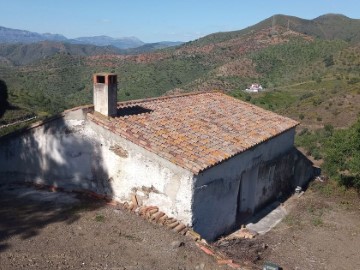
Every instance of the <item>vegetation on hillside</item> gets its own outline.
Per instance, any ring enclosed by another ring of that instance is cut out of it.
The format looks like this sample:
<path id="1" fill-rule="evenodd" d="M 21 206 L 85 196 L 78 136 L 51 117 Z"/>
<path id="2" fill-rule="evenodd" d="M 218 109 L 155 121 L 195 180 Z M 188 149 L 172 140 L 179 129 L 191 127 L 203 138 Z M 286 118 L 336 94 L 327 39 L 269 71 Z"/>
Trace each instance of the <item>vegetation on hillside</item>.
<path id="1" fill-rule="evenodd" d="M 346 186 L 353 186 L 360 190 L 360 118 L 353 126 L 348 129 L 341 129 L 334 131 L 333 135 L 324 143 L 324 154 L 325 162 L 323 167 L 329 176 L 338 180 L 342 184 Z"/>
<path id="2" fill-rule="evenodd" d="M 331 178 L 348 187 L 354 187 L 360 190 L 360 117 L 355 124 L 348 128 L 344 129 L 334 129 L 331 125 L 327 125 L 322 129 L 311 131 L 307 129 L 303 129 L 296 138 L 296 144 L 306 149 L 308 155 L 312 156 L 316 159 L 324 159 L 324 163 L 322 167 L 325 173 Z"/>
<path id="3" fill-rule="evenodd" d="M 77 44 L 73 44 L 57 42 L 43 41 L 43 42 L 27 44 L 15 43 L 17 44 L 0 43 L 0 60 L 2 58 L 6 59 L 8 64 L 18 66 L 31 64 L 35 62 L 46 58 L 51 57 L 57 54 L 77 56 L 102 55 L 111 54 L 117 54 L 122 53 L 120 49 L 110 46 L 103 46 L 103 47 L 92 45 Z"/>
<path id="4" fill-rule="evenodd" d="M 333 54 L 346 47 L 347 43 L 339 40 L 333 41 L 316 40 L 311 42 L 300 39 L 294 39 L 287 43 L 274 46 L 271 46 L 252 55 L 252 59 L 255 63 L 257 72 L 262 75 L 263 79 L 262 79 L 266 87 L 272 86 L 274 87 L 286 84 L 295 80 L 304 79 L 304 76 L 299 76 L 300 71 L 310 66 L 314 63 L 320 60 L 323 60 L 325 65 L 329 66 L 334 65 L 333 58 Z M 321 74 L 313 74 L 312 78 L 317 79 Z"/>
<path id="5" fill-rule="evenodd" d="M 344 41 L 355 43 L 360 41 L 360 34 L 358 30 L 360 26 L 360 19 L 352 19 L 340 14 L 327 14 L 311 20 L 302 19 L 297 17 L 278 14 L 268 18 L 254 25 L 241 30 L 236 31 L 215 33 L 191 42 L 191 44 L 195 44 L 198 46 L 202 46 L 210 44 L 223 42 L 228 40 L 240 38 L 266 28 L 270 29 L 276 26 L 280 26 L 292 31 L 327 40 L 346 40 Z M 275 30 L 270 30 L 268 35 L 277 34 Z"/>

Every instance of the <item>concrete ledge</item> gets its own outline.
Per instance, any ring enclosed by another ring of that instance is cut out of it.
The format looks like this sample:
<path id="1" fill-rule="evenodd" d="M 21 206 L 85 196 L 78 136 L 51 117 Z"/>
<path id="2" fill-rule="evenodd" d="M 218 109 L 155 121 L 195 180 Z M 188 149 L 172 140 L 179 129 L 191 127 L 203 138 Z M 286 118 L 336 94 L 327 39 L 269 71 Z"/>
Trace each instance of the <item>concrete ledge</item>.
<path id="1" fill-rule="evenodd" d="M 44 125 L 48 123 L 52 122 L 58 119 L 63 118 L 68 114 L 75 111 L 80 110 L 82 110 L 87 113 L 91 111 L 93 111 L 94 106 L 92 105 L 82 105 L 84 106 L 80 106 L 70 109 L 66 110 L 63 112 L 47 118 L 36 122 L 27 127 L 20 129 L 17 130 L 0 137 L 0 142 L 2 141 L 6 141 L 7 139 L 15 137 L 23 134 L 31 130 Z"/>

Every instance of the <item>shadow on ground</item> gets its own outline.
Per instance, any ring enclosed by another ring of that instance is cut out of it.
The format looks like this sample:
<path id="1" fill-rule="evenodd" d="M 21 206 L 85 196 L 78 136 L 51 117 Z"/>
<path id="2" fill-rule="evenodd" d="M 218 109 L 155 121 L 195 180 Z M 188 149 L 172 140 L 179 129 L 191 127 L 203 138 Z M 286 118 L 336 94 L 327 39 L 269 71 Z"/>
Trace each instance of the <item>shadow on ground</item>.
<path id="1" fill-rule="evenodd" d="M 52 223 L 63 222 L 69 224 L 79 219 L 79 210 L 88 209 L 95 209 L 104 205 L 104 201 L 91 202 L 89 198 L 85 199 L 82 195 L 63 192 L 47 192 L 24 186 L 30 182 L 50 187 L 56 187 L 71 191 L 82 191 L 87 190 L 112 197 L 113 191 L 102 153 L 102 144 L 94 139 L 84 136 L 81 132 L 84 127 L 80 124 L 73 125 L 62 117 L 57 116 L 34 128 L 23 130 L 6 135 L 0 138 L 0 252 L 7 249 L 7 239 L 14 236 L 27 239 L 40 234 L 42 229 Z M 8 105 L 6 84 L 0 84 L 3 103 Z"/>
<path id="2" fill-rule="evenodd" d="M 71 224 L 80 218 L 79 211 L 90 210 L 94 210 L 105 205 L 100 201 L 95 201 L 83 196 L 76 194 L 38 190 L 33 187 L 17 184 L 5 185 L 0 186 L 0 253 L 10 247 L 6 240 L 12 237 L 20 237 L 22 241 L 41 234 L 41 230 L 51 223 L 60 223 Z"/>

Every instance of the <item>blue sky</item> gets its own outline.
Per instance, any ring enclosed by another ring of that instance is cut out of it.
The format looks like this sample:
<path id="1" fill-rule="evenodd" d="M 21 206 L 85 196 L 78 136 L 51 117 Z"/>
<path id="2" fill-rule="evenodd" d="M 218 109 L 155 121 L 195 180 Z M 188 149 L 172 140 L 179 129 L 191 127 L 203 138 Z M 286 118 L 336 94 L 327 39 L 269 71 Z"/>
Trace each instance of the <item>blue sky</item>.
<path id="1" fill-rule="evenodd" d="M 283 14 L 296 16 L 307 19 L 311 19 L 327 13 L 340 13 L 352 18 L 360 19 L 360 0 L 246 0 L 152 0 L 71 0 L 0 0 L 0 8 L 1 12 L 0 21 L 1 26 L 26 30 L 43 33 L 47 32 L 62 34 L 69 38 L 84 36 L 106 35 L 116 37 L 135 36 L 146 42 L 153 42 L 166 40 L 173 41 L 189 41 L 208 34 L 221 31 L 239 30 L 254 24 L 275 14 Z"/>

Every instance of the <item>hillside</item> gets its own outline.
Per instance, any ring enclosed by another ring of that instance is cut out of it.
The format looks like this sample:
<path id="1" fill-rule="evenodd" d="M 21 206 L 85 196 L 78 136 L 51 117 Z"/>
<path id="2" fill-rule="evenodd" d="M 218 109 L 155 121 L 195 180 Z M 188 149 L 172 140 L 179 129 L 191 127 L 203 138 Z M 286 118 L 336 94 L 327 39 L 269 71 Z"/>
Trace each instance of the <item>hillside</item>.
<path id="1" fill-rule="evenodd" d="M 56 54 L 63 54 L 75 56 L 86 56 L 95 55 L 114 54 L 118 54 L 122 52 L 118 49 L 110 46 L 102 47 L 97 46 L 93 45 L 85 45 L 64 43 L 58 42 L 43 41 L 38 43 L 24 44 L 0 44 L 0 59 L 9 64 L 18 65 L 26 65 L 48 57 L 50 57 Z"/>
<path id="2" fill-rule="evenodd" d="M 268 18 L 254 25 L 238 31 L 215 33 L 194 41 L 192 42 L 200 47 L 207 44 L 223 42 L 229 40 L 243 37 L 244 36 L 258 31 L 264 29 L 269 29 L 268 35 L 277 35 L 275 27 L 281 27 L 288 30 L 318 38 L 329 40 L 339 39 L 355 43 L 360 41 L 360 33 L 358 29 L 360 28 L 360 19 L 354 19 L 338 14 L 327 14 L 311 20 L 302 19 L 294 16 L 283 15 L 279 14 Z"/>
<path id="3" fill-rule="evenodd" d="M 92 102 L 92 90 L 91 73 L 103 71 L 116 72 L 119 76 L 119 100 L 125 100 L 198 90 L 223 90 L 234 96 L 299 120 L 311 128 L 318 128 L 330 123 L 335 126 L 344 127 L 354 123 L 360 110 L 359 90 L 360 86 L 359 74 L 360 45 L 346 34 L 343 39 L 333 39 L 328 36 L 320 37 L 312 26 L 315 22 L 324 26 L 335 20 L 334 25 L 343 25 L 343 33 L 350 33 L 358 21 L 337 15 L 326 15 L 310 21 L 288 16 L 277 15 L 244 30 L 226 33 L 218 33 L 176 47 L 157 50 L 151 53 L 135 52 L 130 55 L 120 54 L 116 48 L 78 45 L 47 42 L 24 45 L 0 45 L 0 77 L 7 85 L 9 96 L 9 102 L 28 112 L 29 110 L 43 116 L 52 114 L 68 108 Z M 242 90 L 254 82 L 260 82 L 269 91 L 256 95 L 245 94 Z M 8 111 L 1 121 L 9 122 L 12 118 Z M 293 30 L 291 25 L 295 26 L 300 32 Z"/>
<path id="4" fill-rule="evenodd" d="M 181 45 L 185 43 L 183 42 L 178 42 L 162 41 L 164 42 L 148 43 L 143 45 L 135 48 L 131 48 L 124 50 L 124 53 L 127 54 L 138 54 L 155 51 L 156 50 L 158 50 L 170 47 L 180 46 Z"/>

